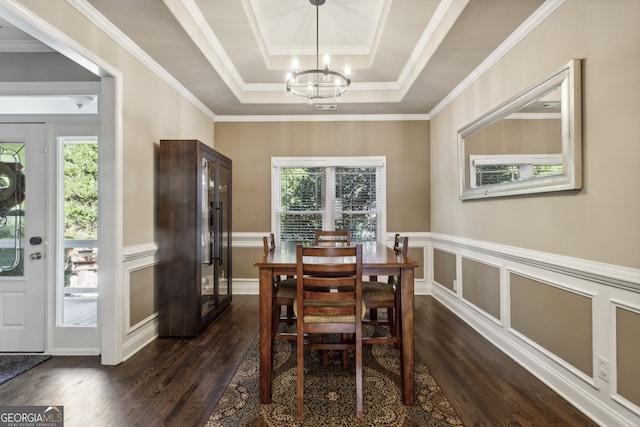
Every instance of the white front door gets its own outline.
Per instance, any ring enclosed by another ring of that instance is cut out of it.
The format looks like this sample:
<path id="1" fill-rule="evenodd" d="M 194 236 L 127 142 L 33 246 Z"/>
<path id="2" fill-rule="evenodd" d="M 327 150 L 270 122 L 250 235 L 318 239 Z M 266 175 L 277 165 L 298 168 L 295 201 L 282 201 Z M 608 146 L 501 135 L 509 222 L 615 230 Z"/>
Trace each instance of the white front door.
<path id="1" fill-rule="evenodd" d="M 45 231 L 45 148 L 46 129 L 44 124 L 0 124 L 0 352 L 43 352 L 45 347 L 45 293 L 46 287 L 45 262 L 47 241 Z"/>

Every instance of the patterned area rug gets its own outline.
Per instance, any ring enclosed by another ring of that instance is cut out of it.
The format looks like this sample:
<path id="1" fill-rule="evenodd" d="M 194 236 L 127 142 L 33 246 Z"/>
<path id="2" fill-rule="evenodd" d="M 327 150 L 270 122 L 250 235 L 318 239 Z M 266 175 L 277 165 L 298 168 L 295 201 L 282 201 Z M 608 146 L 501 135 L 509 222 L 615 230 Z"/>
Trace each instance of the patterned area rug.
<path id="1" fill-rule="evenodd" d="M 401 401 L 401 390 L 399 352 L 393 345 L 381 344 L 363 346 L 364 386 L 364 416 L 358 420 L 355 416 L 355 370 L 353 357 L 349 358 L 347 370 L 342 370 L 341 353 L 332 354 L 329 365 L 324 367 L 318 351 L 305 353 L 305 405 L 304 418 L 301 422 L 296 419 L 296 367 L 295 342 L 277 341 L 274 350 L 274 366 L 272 388 L 272 404 L 259 404 L 259 339 L 256 338 L 207 423 L 206 427 L 254 426 L 462 426 L 460 420 L 423 363 L 416 357 L 415 375 L 416 403 L 412 406 L 405 406 Z"/>
<path id="2" fill-rule="evenodd" d="M 51 358 L 51 356 L 43 355 L 0 355 L 0 384 L 1 384 Z"/>

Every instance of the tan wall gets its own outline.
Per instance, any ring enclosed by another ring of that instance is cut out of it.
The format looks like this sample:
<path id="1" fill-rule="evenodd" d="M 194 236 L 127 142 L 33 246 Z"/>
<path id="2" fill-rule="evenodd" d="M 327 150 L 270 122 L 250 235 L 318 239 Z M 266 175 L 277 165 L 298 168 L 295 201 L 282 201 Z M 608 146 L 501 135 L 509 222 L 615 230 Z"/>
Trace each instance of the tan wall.
<path id="1" fill-rule="evenodd" d="M 636 24 L 640 11 L 640 3 L 636 0 L 618 0 L 614 6 L 602 0 L 568 0 L 545 21 L 431 121 L 431 232 L 459 236 L 640 269 L 640 194 L 636 188 L 640 178 L 638 136 L 640 132 L 640 78 L 640 26 Z M 583 190 L 464 202 L 458 200 L 457 131 L 481 115 L 560 68 L 572 58 L 583 58 Z"/>
<path id="2" fill-rule="evenodd" d="M 593 376 L 592 303 L 591 298 L 561 289 L 511 272 L 510 276 L 511 312 L 511 324 L 513 328 L 577 368 L 589 376 Z"/>
<path id="3" fill-rule="evenodd" d="M 217 123 L 215 129 L 216 149 L 232 159 L 234 168 L 233 227 L 234 232 L 267 232 L 271 230 L 270 204 L 271 186 L 271 157 L 304 156 L 387 156 L 387 232 L 428 232 L 430 224 L 429 165 L 429 123 L 425 121 L 384 122 L 285 122 L 253 123 Z"/>
<path id="4" fill-rule="evenodd" d="M 258 279 L 258 269 L 253 264 L 261 257 L 263 256 L 263 248 L 252 248 L 243 247 L 241 248 L 233 248 L 233 268 L 232 273 L 234 278 L 254 279 Z"/>
<path id="5" fill-rule="evenodd" d="M 123 204 L 123 245 L 128 246 L 149 243 L 155 241 L 154 231 L 155 217 L 155 160 L 159 139 L 198 139 L 213 146 L 213 121 L 189 102 L 88 20 L 79 12 L 63 0 L 44 1 L 38 0 L 21 0 L 23 4 L 122 74 L 123 92 L 123 181 L 124 185 Z"/>
<path id="6" fill-rule="evenodd" d="M 215 127 L 216 149 L 233 160 L 233 232 L 267 232 L 271 230 L 271 157 L 304 156 L 387 156 L 387 232 L 428 232 L 430 223 L 429 184 L 429 123 L 424 121 L 384 122 L 321 122 L 217 123 Z M 252 265 L 263 251 L 252 248 L 236 248 L 234 252 L 234 278 L 257 278 L 257 270 Z M 422 261 L 422 252 L 410 248 L 410 256 Z M 421 266 L 415 273 L 417 278 L 425 274 Z"/>

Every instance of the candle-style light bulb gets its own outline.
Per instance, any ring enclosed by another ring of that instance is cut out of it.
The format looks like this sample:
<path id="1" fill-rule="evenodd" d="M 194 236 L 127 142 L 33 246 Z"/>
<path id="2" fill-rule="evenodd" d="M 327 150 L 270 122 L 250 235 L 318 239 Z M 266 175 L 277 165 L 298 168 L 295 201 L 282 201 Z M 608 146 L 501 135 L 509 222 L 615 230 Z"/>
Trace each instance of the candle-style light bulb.
<path id="1" fill-rule="evenodd" d="M 349 79 L 351 76 L 351 58 L 349 57 L 345 57 L 344 64 L 344 73 Z"/>

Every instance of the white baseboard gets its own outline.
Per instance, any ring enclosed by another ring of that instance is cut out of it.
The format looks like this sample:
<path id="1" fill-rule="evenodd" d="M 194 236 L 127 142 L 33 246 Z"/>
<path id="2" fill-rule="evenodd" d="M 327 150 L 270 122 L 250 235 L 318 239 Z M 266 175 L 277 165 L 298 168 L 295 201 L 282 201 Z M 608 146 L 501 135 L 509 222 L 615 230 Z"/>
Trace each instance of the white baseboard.
<path id="1" fill-rule="evenodd" d="M 158 337 L 158 321 L 157 317 L 154 317 L 144 324 L 139 326 L 132 332 L 126 336 L 126 341 L 123 346 L 123 361 L 128 359 Z"/>

